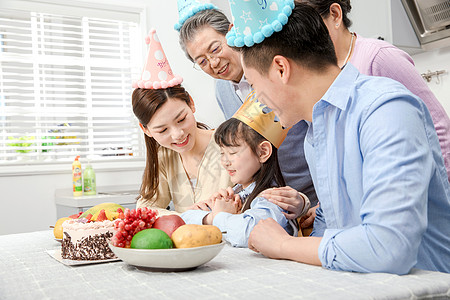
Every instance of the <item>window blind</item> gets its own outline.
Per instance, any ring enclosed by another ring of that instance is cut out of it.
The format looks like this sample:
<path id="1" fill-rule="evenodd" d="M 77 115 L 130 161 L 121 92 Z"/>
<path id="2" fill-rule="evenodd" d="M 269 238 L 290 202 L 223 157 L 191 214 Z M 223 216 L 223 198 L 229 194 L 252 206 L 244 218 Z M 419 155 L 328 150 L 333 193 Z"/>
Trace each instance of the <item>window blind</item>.
<path id="1" fill-rule="evenodd" d="M 141 62 L 139 24 L 135 22 L 30 11 L 15 10 L 0 8 L 0 164 L 49 163 L 72 161 L 76 155 L 95 160 L 125 160 L 145 157 L 142 135 L 131 109 L 131 79 L 137 77 Z"/>

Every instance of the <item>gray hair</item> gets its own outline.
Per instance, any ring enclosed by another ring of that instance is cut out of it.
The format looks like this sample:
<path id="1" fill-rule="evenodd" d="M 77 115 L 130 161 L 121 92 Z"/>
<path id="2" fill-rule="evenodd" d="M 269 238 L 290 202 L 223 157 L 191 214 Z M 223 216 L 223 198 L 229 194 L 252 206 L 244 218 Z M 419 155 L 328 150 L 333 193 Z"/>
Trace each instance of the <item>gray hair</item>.
<path id="1" fill-rule="evenodd" d="M 230 22 L 226 16 L 220 11 L 216 9 L 208 9 L 199 12 L 193 16 L 188 19 L 182 26 L 180 30 L 179 43 L 184 52 L 188 59 L 193 62 L 193 58 L 189 54 L 186 49 L 186 45 L 189 41 L 193 40 L 198 30 L 205 26 L 209 26 L 213 28 L 216 32 L 225 36 L 227 34 Z"/>

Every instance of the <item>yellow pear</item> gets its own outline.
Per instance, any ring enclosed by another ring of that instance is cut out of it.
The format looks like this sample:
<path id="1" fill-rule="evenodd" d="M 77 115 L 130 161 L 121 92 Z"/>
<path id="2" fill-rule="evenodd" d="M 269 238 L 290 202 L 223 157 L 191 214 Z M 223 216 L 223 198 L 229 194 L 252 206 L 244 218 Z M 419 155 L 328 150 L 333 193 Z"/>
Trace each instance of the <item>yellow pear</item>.
<path id="1" fill-rule="evenodd" d="M 59 219 L 58 219 L 54 227 L 53 232 L 56 239 L 62 239 L 63 237 L 63 232 L 62 223 L 67 220 L 72 219 L 68 217 L 64 217 Z"/>

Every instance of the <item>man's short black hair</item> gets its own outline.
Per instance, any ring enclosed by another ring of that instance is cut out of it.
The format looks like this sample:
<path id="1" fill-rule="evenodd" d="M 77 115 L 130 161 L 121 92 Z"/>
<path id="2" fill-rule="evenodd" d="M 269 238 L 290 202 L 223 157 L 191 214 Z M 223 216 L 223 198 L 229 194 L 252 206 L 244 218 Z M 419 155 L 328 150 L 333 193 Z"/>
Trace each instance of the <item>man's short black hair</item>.
<path id="1" fill-rule="evenodd" d="M 296 3 L 291 15 L 288 20 L 287 24 L 283 26 L 282 30 L 265 39 L 261 43 L 248 47 L 245 46 L 239 49 L 243 55 L 243 59 L 246 66 L 254 68 L 262 74 L 266 74 L 272 62 L 274 56 L 280 55 L 293 60 L 297 63 L 309 69 L 321 72 L 328 66 L 333 65 L 337 65 L 337 60 L 334 47 L 328 32 L 327 28 L 322 19 L 315 9 L 306 4 Z"/>

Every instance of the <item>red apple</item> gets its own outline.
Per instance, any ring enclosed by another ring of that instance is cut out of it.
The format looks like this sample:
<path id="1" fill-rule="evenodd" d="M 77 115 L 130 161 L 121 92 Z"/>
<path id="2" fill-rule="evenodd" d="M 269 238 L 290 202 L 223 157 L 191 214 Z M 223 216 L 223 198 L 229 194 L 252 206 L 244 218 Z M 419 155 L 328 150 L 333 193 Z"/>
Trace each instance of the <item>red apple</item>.
<path id="1" fill-rule="evenodd" d="M 176 215 L 167 215 L 157 218 L 152 227 L 153 228 L 159 229 L 165 232 L 170 238 L 172 234 L 178 227 L 179 227 L 186 224 L 185 223 L 184 221 L 180 216 Z"/>

